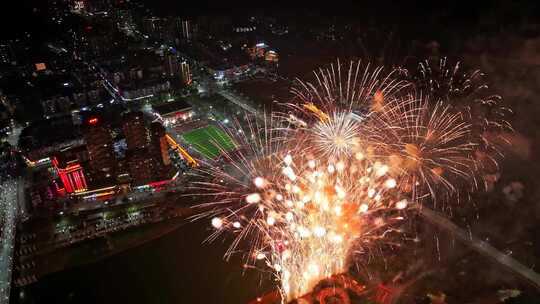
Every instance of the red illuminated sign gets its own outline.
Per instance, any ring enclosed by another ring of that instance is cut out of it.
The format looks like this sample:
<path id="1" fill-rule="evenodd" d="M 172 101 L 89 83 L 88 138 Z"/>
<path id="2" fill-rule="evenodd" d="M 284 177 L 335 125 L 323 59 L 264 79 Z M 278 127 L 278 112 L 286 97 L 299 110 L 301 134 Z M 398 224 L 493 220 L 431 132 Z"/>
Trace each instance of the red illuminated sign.
<path id="1" fill-rule="evenodd" d="M 98 118 L 92 118 L 90 119 L 89 119 L 88 123 L 92 125 L 94 125 L 98 123 Z"/>

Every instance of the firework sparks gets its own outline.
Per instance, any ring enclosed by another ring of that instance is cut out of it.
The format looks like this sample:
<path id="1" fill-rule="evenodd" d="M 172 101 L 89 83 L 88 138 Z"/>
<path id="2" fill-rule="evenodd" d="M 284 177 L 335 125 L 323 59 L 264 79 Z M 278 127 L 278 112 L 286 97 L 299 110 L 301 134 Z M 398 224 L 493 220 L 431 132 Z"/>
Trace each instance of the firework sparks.
<path id="1" fill-rule="evenodd" d="M 398 210 L 397 201 L 397 193 L 393 191 L 393 178 L 379 172 L 385 164 L 378 163 L 370 164 L 361 161 L 329 163 L 317 159 L 315 165 L 310 165 L 311 160 L 300 157 L 300 164 L 291 163 L 298 176 L 293 182 L 287 175 L 282 191 L 286 200 L 291 202 L 283 212 L 271 212 L 281 221 L 277 239 L 274 235 L 269 239 L 272 265 L 278 265 L 283 291 L 287 297 L 296 297 L 308 292 L 321 279 L 346 270 L 348 259 L 354 247 L 370 246 L 372 241 L 380 237 L 382 230 L 391 225 L 390 210 Z M 291 187 L 287 187 L 291 181 Z"/>
<path id="2" fill-rule="evenodd" d="M 280 281 L 284 299 L 291 299 L 305 294 L 323 278 L 345 271 L 349 265 L 348 259 L 354 251 L 366 252 L 390 232 L 397 231 L 391 228 L 404 218 L 398 214 L 407 208 L 407 198 L 398 191 L 398 182 L 385 163 L 362 157 L 362 147 L 356 139 L 363 132 L 350 124 L 357 123 L 343 116 L 333 116 L 327 121 L 336 124 L 342 123 L 350 133 L 350 147 L 334 153 L 319 152 L 316 147 L 307 154 L 304 145 L 294 145 L 289 138 L 280 133 L 279 148 L 273 147 L 276 143 L 268 133 L 276 134 L 276 128 L 251 128 L 241 133 L 248 150 L 227 154 L 230 164 L 223 166 L 201 166 L 197 171 L 197 176 L 206 178 L 193 183 L 192 188 L 212 197 L 212 201 L 206 205 L 211 209 L 200 216 L 211 217 L 211 225 L 215 230 L 212 239 L 224 231 L 235 231 L 237 236 L 226 255 L 235 252 L 242 239 L 248 239 L 250 244 L 248 256 L 252 263 L 263 263 L 273 270 Z M 321 125 L 319 131 L 303 134 L 302 143 L 317 140 L 319 132 L 328 126 Z M 258 139 L 261 135 L 267 139 L 262 145 Z"/>
<path id="3" fill-rule="evenodd" d="M 368 128 L 369 141 L 373 144 L 377 154 L 382 157 L 387 158 L 393 169 L 401 173 L 400 179 L 417 200 L 423 197 L 427 197 L 432 200 L 441 197 L 447 197 L 458 190 L 462 186 L 467 190 L 477 185 L 476 179 L 479 166 L 475 158 L 476 144 L 471 141 L 472 133 L 472 126 L 458 113 L 453 113 L 450 107 L 439 102 L 429 107 L 427 98 L 416 98 L 410 97 L 401 101 L 390 104 L 383 110 L 372 116 Z"/>
<path id="4" fill-rule="evenodd" d="M 290 152 L 273 158 L 273 162 L 280 174 L 270 177 L 252 176 L 251 185 L 245 184 L 254 192 L 236 193 L 236 197 L 243 196 L 244 200 L 240 200 L 234 205 L 229 204 L 229 194 L 223 196 L 216 204 L 226 204 L 230 212 L 221 215 L 223 208 L 214 209 L 215 214 L 210 223 L 218 231 L 231 226 L 236 229 L 244 228 L 238 232 L 238 237 L 242 238 L 252 234 L 254 247 L 250 248 L 250 257 L 254 263 L 263 262 L 274 271 L 280 280 L 284 298 L 289 299 L 305 294 L 322 279 L 331 275 L 345 271 L 348 265 L 348 258 L 353 250 L 363 250 L 380 237 L 384 230 L 399 220 L 398 216 L 389 216 L 406 208 L 407 200 L 399 196 L 399 192 L 395 191 L 397 181 L 390 176 L 386 165 L 378 162 L 371 163 L 367 160 L 342 160 L 335 162 L 301 156 L 294 156 Z M 213 173 L 225 178 L 225 172 L 217 168 Z M 253 164 L 260 162 L 260 159 L 252 159 Z M 220 185 L 214 184 L 216 190 L 222 189 Z"/>
<path id="5" fill-rule="evenodd" d="M 301 108 L 296 104 L 288 104 L 294 108 L 299 108 L 300 111 L 311 110 L 303 105 L 316 105 L 323 113 L 331 113 L 337 106 L 345 111 L 350 112 L 354 110 L 359 110 L 363 111 L 383 102 L 383 98 L 389 100 L 405 88 L 409 87 L 411 83 L 399 79 L 399 70 L 395 69 L 386 70 L 385 68 L 378 66 L 374 66 L 369 63 L 364 64 L 361 60 L 356 62 L 351 61 L 348 66 L 341 63 L 338 60 L 336 64 L 332 64 L 327 68 L 321 68 L 313 73 L 316 81 L 312 82 L 307 82 L 297 79 L 297 85 L 292 88 L 291 91 L 301 103 Z"/>
<path id="6" fill-rule="evenodd" d="M 359 135 L 362 131 L 359 123 L 351 117 L 349 113 L 342 112 L 340 113 L 334 112 L 331 118 L 317 122 L 309 131 L 313 134 L 308 138 L 313 142 L 309 149 L 312 149 L 314 153 L 322 157 L 330 157 L 351 156 L 359 147 Z"/>
<path id="7" fill-rule="evenodd" d="M 477 157 L 479 140 L 473 124 L 453 106 L 441 99 L 433 102 L 430 95 L 417 97 L 406 82 L 396 79 L 395 71 L 385 72 L 383 68 L 351 63 L 348 72 L 343 74 L 339 63 L 315 73 L 316 83 L 302 82 L 293 91 L 300 100 L 300 106 L 288 104 L 291 111 L 287 114 L 273 114 L 262 120 L 248 120 L 244 123 L 236 122 L 234 129 L 227 129 L 239 149 L 228 153 L 222 149 L 224 164 L 208 163 L 196 168 L 191 188 L 194 194 L 210 197 L 210 202 L 203 205 L 207 210 L 198 216 L 208 218 L 215 231 L 210 240 L 227 230 L 237 234 L 225 256 L 237 252 L 243 239 L 249 244 L 245 252 L 250 263 L 270 268 L 279 281 L 283 299 L 287 301 L 306 294 L 322 279 L 346 271 L 353 253 L 366 253 L 400 231 L 400 224 L 406 217 L 409 207 L 423 201 L 447 198 L 460 189 L 475 190 L 480 166 Z M 297 117 L 307 117 L 307 123 Z"/>
<path id="8" fill-rule="evenodd" d="M 456 113 L 460 113 L 470 124 L 472 135 L 469 139 L 477 146 L 476 153 L 477 162 L 481 167 L 481 171 L 485 174 L 490 174 L 498 170 L 497 160 L 501 158 L 503 145 L 508 144 L 505 139 L 500 136 L 503 132 L 513 131 L 512 127 L 507 118 L 512 114 L 512 110 L 506 106 L 502 97 L 494 92 L 487 83 L 485 74 L 477 69 L 465 70 L 460 62 L 453 63 L 445 57 L 439 60 L 426 60 L 418 64 L 418 68 L 410 73 L 406 70 L 402 70 L 416 89 L 430 96 L 429 100 L 436 102 L 442 102 L 449 107 Z M 488 187 L 485 181 L 482 186 Z"/>

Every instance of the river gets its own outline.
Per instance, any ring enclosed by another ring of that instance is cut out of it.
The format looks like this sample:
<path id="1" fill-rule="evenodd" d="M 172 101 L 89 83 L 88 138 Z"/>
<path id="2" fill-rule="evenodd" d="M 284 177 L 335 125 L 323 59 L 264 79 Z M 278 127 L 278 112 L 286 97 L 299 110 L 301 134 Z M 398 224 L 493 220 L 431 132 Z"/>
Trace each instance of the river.
<path id="1" fill-rule="evenodd" d="M 162 304 L 171 303 L 246 303 L 272 288 L 270 280 L 262 277 L 259 272 L 252 270 L 244 270 L 240 256 L 228 262 L 222 258 L 227 246 L 221 239 L 211 244 L 203 243 L 209 232 L 206 223 L 188 224 L 159 239 L 101 261 L 47 276 L 22 290 L 15 289 L 11 299 L 11 303 L 104 303 L 158 303 Z"/>

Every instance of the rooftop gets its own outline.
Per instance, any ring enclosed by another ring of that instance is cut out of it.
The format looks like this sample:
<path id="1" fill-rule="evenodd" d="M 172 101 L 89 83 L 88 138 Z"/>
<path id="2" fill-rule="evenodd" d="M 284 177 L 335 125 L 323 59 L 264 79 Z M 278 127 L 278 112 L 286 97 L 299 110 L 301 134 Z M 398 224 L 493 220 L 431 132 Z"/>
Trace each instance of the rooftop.
<path id="1" fill-rule="evenodd" d="M 25 150 L 35 149 L 54 145 L 61 142 L 76 139 L 79 135 L 78 129 L 73 124 L 71 116 L 67 115 L 38 121 L 34 122 L 22 130 L 20 137 L 20 141 L 19 145 Z"/>
<path id="2" fill-rule="evenodd" d="M 214 69 L 227 69 L 232 67 L 251 63 L 250 62 L 249 57 L 236 43 L 232 43 L 230 47 L 225 50 L 220 46 L 219 42 L 215 41 L 207 41 L 206 44 L 197 44 L 197 53 L 195 56 L 201 60 L 207 62 L 207 65 Z"/>
<path id="3" fill-rule="evenodd" d="M 160 115 L 166 115 L 172 113 L 178 112 L 179 111 L 183 111 L 191 109 L 192 106 L 184 100 L 180 99 L 173 102 L 170 102 L 155 106 L 151 107 Z"/>
<path id="4" fill-rule="evenodd" d="M 82 145 L 77 145 L 69 146 L 65 148 L 61 149 L 54 154 L 59 163 L 59 166 L 62 168 L 66 167 L 68 164 L 75 163 L 82 161 L 84 161 L 83 159 L 79 159 L 79 154 L 84 153 L 87 151 L 86 143 Z"/>
<path id="5" fill-rule="evenodd" d="M 54 74 L 50 75 L 40 75 L 31 80 L 32 85 L 41 92 L 42 99 L 47 99 L 59 95 L 68 96 L 74 92 L 80 91 L 81 86 L 77 79 L 68 74 Z"/>
<path id="6" fill-rule="evenodd" d="M 107 68 L 111 72 L 127 72 L 132 69 L 140 69 L 146 71 L 157 67 L 161 67 L 162 63 L 162 59 L 159 55 L 152 51 L 143 49 L 137 49 L 135 50 L 128 50 L 117 60 L 109 63 Z"/>

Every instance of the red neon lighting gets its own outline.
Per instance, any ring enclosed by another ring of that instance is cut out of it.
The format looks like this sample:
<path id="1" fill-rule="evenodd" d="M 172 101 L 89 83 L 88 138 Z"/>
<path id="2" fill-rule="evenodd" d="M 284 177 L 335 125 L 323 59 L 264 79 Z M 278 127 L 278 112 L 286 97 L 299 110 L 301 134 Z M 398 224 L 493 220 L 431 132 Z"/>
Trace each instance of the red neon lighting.
<path id="1" fill-rule="evenodd" d="M 153 187 L 157 187 L 161 186 L 170 182 L 170 180 L 164 180 L 162 181 L 152 182 L 148 184 L 148 186 Z"/>
<path id="2" fill-rule="evenodd" d="M 65 169 L 58 168 L 58 161 L 54 157 L 53 163 L 64 186 L 65 191 L 69 193 L 78 192 L 87 190 L 87 186 L 86 181 L 84 177 L 84 172 L 82 167 L 78 164 L 72 164 L 68 165 Z"/>
<path id="3" fill-rule="evenodd" d="M 83 172 L 82 170 L 78 172 L 79 174 L 79 178 L 82 186 L 81 187 L 79 190 L 86 190 L 87 188 L 86 181 L 85 181 Z"/>
<path id="4" fill-rule="evenodd" d="M 88 120 L 88 122 L 89 124 L 94 125 L 98 123 L 98 118 L 95 117 Z"/>
<path id="5" fill-rule="evenodd" d="M 73 171 L 73 176 L 75 181 L 76 187 L 75 191 L 79 191 L 83 189 L 83 186 L 80 180 L 79 176 L 80 172 L 79 171 L 75 171 L 74 173 Z"/>
<path id="6" fill-rule="evenodd" d="M 73 189 L 69 180 L 66 173 L 62 171 L 57 172 L 59 173 L 61 179 L 65 189 L 68 193 L 72 193 L 73 191 Z"/>
<path id="7" fill-rule="evenodd" d="M 75 182 L 75 187 L 73 187 L 75 191 L 76 192 L 85 191 L 87 188 L 85 181 L 81 178 L 84 176 L 82 168 L 80 170 L 74 171 L 70 174 L 73 179 Z"/>
<path id="8" fill-rule="evenodd" d="M 84 188 L 84 190 L 89 189 L 87 188 L 87 184 L 85 178 L 85 177 L 82 171 L 81 170 L 81 175 L 80 175 Z"/>

